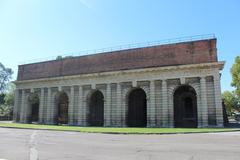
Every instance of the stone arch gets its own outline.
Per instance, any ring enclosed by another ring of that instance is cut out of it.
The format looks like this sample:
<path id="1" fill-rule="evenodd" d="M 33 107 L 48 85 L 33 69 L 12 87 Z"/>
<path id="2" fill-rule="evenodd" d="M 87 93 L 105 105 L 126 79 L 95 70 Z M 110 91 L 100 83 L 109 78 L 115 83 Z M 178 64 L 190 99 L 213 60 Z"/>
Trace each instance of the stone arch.
<path id="1" fill-rule="evenodd" d="M 69 103 L 69 96 L 67 92 L 63 91 L 62 91 L 60 92 L 59 92 L 55 95 L 56 103 L 55 102 L 56 108 L 56 115 L 55 119 L 58 124 L 68 124 L 68 119 Z"/>
<path id="2" fill-rule="evenodd" d="M 30 93 L 28 97 L 28 114 L 27 121 L 30 123 L 38 123 L 39 121 L 39 106 L 40 102 L 39 95 L 36 93 Z"/>
<path id="3" fill-rule="evenodd" d="M 91 126 L 103 126 L 104 124 L 104 94 L 99 90 L 93 90 L 87 95 L 88 113 L 88 119 L 87 117 L 88 125 Z"/>
<path id="4" fill-rule="evenodd" d="M 198 121 L 197 102 L 197 93 L 195 89 L 192 86 L 188 85 L 181 85 L 177 87 L 176 87 L 174 91 L 173 97 L 174 109 L 174 125 L 175 127 L 192 128 L 196 128 L 198 125 Z"/>
<path id="5" fill-rule="evenodd" d="M 138 88 L 133 88 L 128 92 L 126 96 L 128 109 L 127 112 L 127 126 L 130 127 L 146 127 L 147 125 L 147 95 L 144 89 L 137 87 Z"/>

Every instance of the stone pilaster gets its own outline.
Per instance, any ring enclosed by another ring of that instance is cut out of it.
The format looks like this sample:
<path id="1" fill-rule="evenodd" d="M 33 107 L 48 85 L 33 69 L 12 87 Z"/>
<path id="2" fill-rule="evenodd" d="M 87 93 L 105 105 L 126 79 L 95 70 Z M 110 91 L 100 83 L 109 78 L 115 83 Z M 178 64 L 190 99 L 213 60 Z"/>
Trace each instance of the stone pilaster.
<path id="1" fill-rule="evenodd" d="M 106 85 L 106 95 L 105 99 L 106 103 L 105 103 L 106 105 L 104 107 L 104 126 L 108 127 L 111 126 L 111 85 L 110 83 Z"/>
<path id="2" fill-rule="evenodd" d="M 82 86 L 79 86 L 78 102 L 77 111 L 77 125 L 81 126 L 85 126 L 86 125 L 85 123 L 86 119 L 85 121 L 84 116 L 85 111 L 84 113 L 83 102 L 83 90 Z"/>
<path id="3" fill-rule="evenodd" d="M 162 126 L 165 127 L 169 127 L 168 116 L 169 116 L 168 113 L 168 97 L 167 86 L 167 82 L 164 78 L 164 80 L 162 80 L 162 95 L 161 93 L 162 97 Z"/>
<path id="4" fill-rule="evenodd" d="M 149 92 L 149 96 L 150 106 L 147 106 L 147 127 L 155 127 L 156 125 L 156 113 L 155 98 L 155 81 L 151 80 L 153 81 L 150 81 L 150 85 L 149 90 L 150 88 Z"/>
<path id="5" fill-rule="evenodd" d="M 53 106 L 54 108 L 52 101 L 52 95 L 50 86 L 47 90 L 47 96 L 48 94 L 47 99 L 47 124 L 54 124 L 54 118 L 53 115 L 54 117 L 53 112 Z"/>
<path id="6" fill-rule="evenodd" d="M 40 91 L 40 96 L 39 111 L 39 123 L 43 123 L 44 121 L 44 88 L 41 88 Z"/>
<path id="7" fill-rule="evenodd" d="M 117 123 L 116 125 L 120 127 L 121 126 L 125 126 L 126 122 L 125 124 L 125 120 L 123 123 L 122 116 L 122 107 L 121 105 L 122 101 L 121 88 L 121 84 L 119 83 L 117 83 L 116 95 L 117 97 L 117 104 L 116 117 Z"/>
<path id="8" fill-rule="evenodd" d="M 215 99 L 216 115 L 216 122 L 218 127 L 223 127 L 223 118 L 222 103 L 221 95 L 220 82 L 220 76 L 218 72 L 215 76 L 214 74 L 214 87 Z"/>
<path id="9" fill-rule="evenodd" d="M 68 114 L 68 124 L 73 125 L 74 115 L 74 86 L 71 86 L 70 89 L 69 105 Z"/>
<path id="10" fill-rule="evenodd" d="M 13 120 L 14 122 L 18 122 L 19 120 L 19 108 L 20 110 L 19 103 L 19 89 L 15 89 L 14 95 L 15 94 L 14 98 L 14 102 L 13 115 Z"/>
<path id="11" fill-rule="evenodd" d="M 26 90 L 22 89 L 21 102 L 20 117 L 20 121 L 21 123 L 25 123 L 26 116 L 25 112 L 26 114 L 26 102 L 25 91 Z"/>
<path id="12" fill-rule="evenodd" d="M 200 79 L 201 95 L 201 110 L 202 122 L 201 126 L 197 126 L 200 127 L 207 127 L 208 125 L 208 111 L 207 100 L 206 85 L 206 77 L 201 77 Z"/>

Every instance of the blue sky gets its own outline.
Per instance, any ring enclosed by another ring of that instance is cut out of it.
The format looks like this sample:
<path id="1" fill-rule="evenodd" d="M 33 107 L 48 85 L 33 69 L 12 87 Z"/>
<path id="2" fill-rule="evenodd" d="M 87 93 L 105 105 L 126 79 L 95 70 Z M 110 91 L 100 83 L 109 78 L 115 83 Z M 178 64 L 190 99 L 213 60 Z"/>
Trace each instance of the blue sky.
<path id="1" fill-rule="evenodd" d="M 41 60 L 47 58 L 53 58 L 59 55 L 77 54 L 79 51 L 88 50 L 140 42 L 145 42 L 173 38 L 203 34 L 212 33 L 216 35 L 218 42 L 218 54 L 219 60 L 225 60 L 226 64 L 222 73 L 222 90 L 232 90 L 230 70 L 236 56 L 240 54 L 240 0 L 201 0 L 197 1 L 185 0 L 164 0 L 100 0 L 4 0 L 0 0 L 0 62 L 14 70 L 14 79 L 16 79 L 17 69 L 18 64 L 32 60 Z"/>

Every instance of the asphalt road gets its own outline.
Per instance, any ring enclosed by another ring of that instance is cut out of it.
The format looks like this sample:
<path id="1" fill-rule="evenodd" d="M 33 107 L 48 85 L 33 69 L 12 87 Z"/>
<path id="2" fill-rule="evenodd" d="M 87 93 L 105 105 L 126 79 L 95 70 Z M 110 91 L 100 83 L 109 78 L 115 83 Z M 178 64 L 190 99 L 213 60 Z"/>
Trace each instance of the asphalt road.
<path id="1" fill-rule="evenodd" d="M 130 135 L 108 134 L 93 134 L 73 132 L 49 131 L 0 128 L 0 159 L 13 160 L 92 160 L 169 160 L 240 160 L 240 132 L 234 132 L 199 134 L 187 134 L 165 135 Z"/>

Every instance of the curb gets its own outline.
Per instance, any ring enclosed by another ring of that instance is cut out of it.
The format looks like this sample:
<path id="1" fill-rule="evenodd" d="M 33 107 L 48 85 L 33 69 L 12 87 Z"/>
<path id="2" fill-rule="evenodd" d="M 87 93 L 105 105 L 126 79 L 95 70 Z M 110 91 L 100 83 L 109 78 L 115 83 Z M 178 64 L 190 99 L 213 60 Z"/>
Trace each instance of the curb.
<path id="1" fill-rule="evenodd" d="M 130 135 L 134 135 L 132 134 L 139 135 L 162 135 L 179 134 L 191 134 L 208 133 L 212 133 L 229 132 L 239 132 L 240 130 L 240 128 L 235 130 L 236 129 L 232 130 L 228 130 L 222 131 L 224 130 L 216 131 L 217 130 L 213 131 L 204 131 L 200 132 L 202 131 L 190 132 L 178 132 L 172 133 L 174 132 L 157 133 L 145 133 L 133 132 L 129 133 L 119 132 L 106 132 L 108 131 L 104 132 L 90 131 L 79 131 L 73 130 L 55 129 L 39 128 L 35 128 L 19 127 L 14 127 L 0 126 L 0 128 L 18 129 L 21 129 L 36 130 L 53 131 L 64 132 L 62 131 L 67 132 L 74 132 L 85 133 L 89 133 L 106 134 L 115 134 Z"/>

